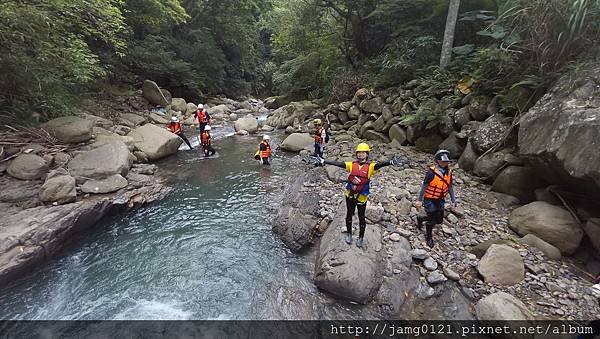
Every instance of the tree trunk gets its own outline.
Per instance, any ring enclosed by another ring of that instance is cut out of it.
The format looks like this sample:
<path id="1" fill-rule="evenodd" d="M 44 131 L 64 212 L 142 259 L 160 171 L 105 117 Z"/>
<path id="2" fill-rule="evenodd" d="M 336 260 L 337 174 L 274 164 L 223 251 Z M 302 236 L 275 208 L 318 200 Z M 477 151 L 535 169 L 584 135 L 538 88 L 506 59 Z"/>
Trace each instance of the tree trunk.
<path id="1" fill-rule="evenodd" d="M 448 12 L 443 41 L 440 62 L 440 67 L 443 68 L 447 67 L 451 61 L 453 44 L 454 44 L 454 39 L 456 23 L 460 4 L 460 0 L 450 0 Z"/>

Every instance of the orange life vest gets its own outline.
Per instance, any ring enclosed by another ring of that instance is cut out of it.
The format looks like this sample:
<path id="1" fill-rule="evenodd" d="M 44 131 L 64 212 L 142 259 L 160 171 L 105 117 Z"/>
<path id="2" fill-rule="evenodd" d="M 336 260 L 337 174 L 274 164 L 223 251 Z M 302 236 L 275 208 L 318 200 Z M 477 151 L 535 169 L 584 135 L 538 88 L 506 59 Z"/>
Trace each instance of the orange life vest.
<path id="1" fill-rule="evenodd" d="M 209 120 L 205 111 L 203 110 L 201 111 L 197 111 L 197 115 L 198 121 L 201 125 L 202 124 L 208 123 Z"/>
<path id="2" fill-rule="evenodd" d="M 263 141 L 261 141 L 261 142 L 259 145 L 259 153 L 261 158 L 269 158 L 271 154 L 271 147 L 267 142 Z M 266 150 L 262 151 L 260 149 L 260 145 L 262 145 L 262 144 L 266 145 Z"/>
<path id="3" fill-rule="evenodd" d="M 430 167 L 430 169 L 434 174 L 433 178 L 425 190 L 424 199 L 440 200 L 446 198 L 450 186 L 452 182 L 452 172 L 449 168 L 444 175 L 434 166 Z"/>
<path id="4" fill-rule="evenodd" d="M 357 161 L 353 161 L 350 174 L 348 177 L 348 184 L 347 188 L 354 193 L 361 193 L 365 187 L 370 181 L 368 177 L 369 170 L 370 166 L 370 162 L 366 162 L 362 165 Z"/>
<path id="5" fill-rule="evenodd" d="M 201 142 L 203 146 L 210 146 L 211 144 L 211 137 L 209 133 L 209 132 L 206 131 L 201 134 Z"/>
<path id="6" fill-rule="evenodd" d="M 171 122 L 172 123 L 167 124 L 167 127 L 172 133 L 179 134 L 181 133 L 181 125 L 179 122 L 175 123 Z"/>
<path id="7" fill-rule="evenodd" d="M 322 127 L 318 127 L 317 129 L 316 127 L 316 135 L 314 137 L 315 142 L 321 144 L 323 143 L 322 132 L 323 131 Z"/>

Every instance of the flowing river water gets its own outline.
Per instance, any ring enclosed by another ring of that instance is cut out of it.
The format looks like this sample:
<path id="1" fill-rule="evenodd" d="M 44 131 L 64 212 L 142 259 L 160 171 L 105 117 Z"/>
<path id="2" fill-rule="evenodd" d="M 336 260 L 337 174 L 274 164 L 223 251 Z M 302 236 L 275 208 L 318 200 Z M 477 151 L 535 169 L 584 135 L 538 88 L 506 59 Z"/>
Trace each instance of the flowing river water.
<path id="1" fill-rule="evenodd" d="M 313 294 L 318 294 L 312 282 L 314 254 L 293 255 L 272 232 L 271 224 L 287 184 L 304 169 L 290 154 L 276 153 L 271 168 L 260 167 L 252 157 L 259 141 L 257 137 L 223 137 L 227 131 L 217 132 L 216 148 L 220 156 L 213 159 L 200 159 L 201 150 L 181 151 L 158 164 L 162 173 L 166 173 L 174 190 L 164 199 L 134 212 L 105 218 L 92 231 L 73 242 L 61 254 L 38 271 L 15 282 L 0 292 L 0 319 L 262 319 L 271 317 L 264 310 L 268 293 L 275 293 L 273 287 L 284 285 Z M 328 302 L 326 316 L 351 318 L 356 311 L 351 306 Z"/>

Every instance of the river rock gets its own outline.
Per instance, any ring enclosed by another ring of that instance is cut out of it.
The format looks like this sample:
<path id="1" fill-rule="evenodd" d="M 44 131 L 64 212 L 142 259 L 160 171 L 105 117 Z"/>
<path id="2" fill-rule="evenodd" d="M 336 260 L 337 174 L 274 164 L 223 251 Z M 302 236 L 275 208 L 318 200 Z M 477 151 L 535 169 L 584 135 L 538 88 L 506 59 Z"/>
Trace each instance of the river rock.
<path id="1" fill-rule="evenodd" d="M 397 124 L 393 124 L 390 128 L 388 132 L 388 135 L 391 140 L 395 140 L 399 142 L 397 143 L 404 144 L 407 140 L 407 138 L 405 129 L 401 127 L 401 126 Z"/>
<path id="2" fill-rule="evenodd" d="M 473 120 L 482 121 L 486 120 L 489 116 L 487 109 L 487 107 L 490 101 L 490 98 L 483 96 L 474 96 L 469 103 L 469 111 L 471 116 Z"/>
<path id="3" fill-rule="evenodd" d="M 414 142 L 417 149 L 421 151 L 429 153 L 433 153 L 437 150 L 439 145 L 443 142 L 443 138 L 439 135 L 435 134 L 431 134 L 429 135 L 420 137 Z"/>
<path id="4" fill-rule="evenodd" d="M 133 138 L 135 148 L 140 151 L 144 152 L 150 160 L 156 160 L 167 156 L 176 153 L 179 147 L 183 142 L 181 138 L 165 129 L 151 124 L 146 124 L 129 132 L 128 136 Z M 126 177 L 126 173 L 121 175 Z"/>
<path id="5" fill-rule="evenodd" d="M 82 192 L 87 193 L 98 194 L 102 194 L 114 192 L 119 190 L 127 186 L 128 182 L 123 176 L 116 174 L 104 179 L 94 180 L 89 180 L 84 183 L 81 188 Z"/>
<path id="6" fill-rule="evenodd" d="M 97 148 L 107 144 L 114 143 L 123 143 L 127 146 L 130 151 L 134 150 L 135 144 L 134 146 L 135 141 L 132 137 L 128 136 L 123 136 L 116 134 L 106 135 L 99 135 L 94 139 L 94 143 L 89 146 L 92 148 Z"/>
<path id="7" fill-rule="evenodd" d="M 42 126 L 42 128 L 59 141 L 63 143 L 75 143 L 84 142 L 91 139 L 94 125 L 92 121 L 73 116 L 65 116 L 67 117 L 62 117 L 51 120 Z"/>
<path id="8" fill-rule="evenodd" d="M 173 98 L 171 101 L 171 109 L 175 111 L 181 112 L 184 115 L 188 113 L 188 107 L 186 102 L 185 99 L 181 98 Z"/>
<path id="9" fill-rule="evenodd" d="M 270 116 L 267 119 L 266 123 L 271 126 L 278 128 L 284 128 L 293 125 L 294 120 L 304 121 L 316 111 L 319 107 L 315 104 L 310 101 L 302 101 L 298 102 L 293 102 L 289 104 L 279 108 L 272 112 Z"/>
<path id="10" fill-rule="evenodd" d="M 64 204 L 74 202 L 76 199 L 77 194 L 76 189 L 76 182 L 75 178 L 69 175 L 63 168 L 50 172 L 40 190 L 39 195 L 40 200 L 45 203 L 51 203 Z"/>
<path id="11" fill-rule="evenodd" d="M 470 115 L 469 108 L 468 106 L 465 106 L 454 113 L 453 118 L 454 116 L 454 123 L 459 129 L 463 126 L 467 124 L 471 119 Z"/>
<path id="12" fill-rule="evenodd" d="M 142 94 L 145 99 L 153 105 L 158 105 L 164 107 L 166 107 L 169 103 L 161 90 L 155 82 L 150 80 L 145 80 L 142 85 Z"/>
<path id="13" fill-rule="evenodd" d="M 442 273 L 437 270 L 434 270 L 436 271 L 430 272 L 427 276 L 427 282 L 431 284 L 435 284 L 447 281 L 448 280 Z"/>
<path id="14" fill-rule="evenodd" d="M 7 169 L 8 174 L 15 178 L 23 180 L 30 180 L 39 179 L 46 175 L 48 171 L 48 165 L 44 159 L 34 154 L 21 154 L 13 160 L 10 163 Z"/>
<path id="15" fill-rule="evenodd" d="M 568 211 L 560 207 L 549 204 L 545 202 L 536 201 L 516 209 L 510 214 L 508 222 L 511 229 L 522 236 L 529 234 L 533 234 L 558 248 L 563 255 L 568 255 L 573 254 L 578 247 L 583 237 L 583 232 L 577 223 Z"/>
<path id="16" fill-rule="evenodd" d="M 448 137 L 444 141 L 439 144 L 438 148 L 448 150 L 450 153 L 450 159 L 459 159 L 463 152 L 466 146 L 466 140 L 462 140 L 457 137 L 457 133 L 453 130 Z"/>
<path id="17" fill-rule="evenodd" d="M 383 108 L 384 102 L 380 97 L 376 97 L 371 99 L 361 101 L 360 106 L 361 110 L 365 112 L 379 114 L 381 113 Z"/>
<path id="18" fill-rule="evenodd" d="M 518 251 L 510 246 L 492 244 L 478 263 L 477 270 L 483 277 L 486 283 L 489 283 L 505 285 L 512 285 L 516 284 L 524 279 L 524 263 Z"/>
<path id="19" fill-rule="evenodd" d="M 431 256 L 430 255 L 426 250 L 422 249 L 412 249 L 410 253 L 413 259 L 424 260 Z"/>
<path id="20" fill-rule="evenodd" d="M 252 115 L 246 115 L 246 116 L 239 119 L 235 121 L 234 126 L 236 132 L 239 131 L 244 130 L 252 134 L 252 133 L 256 133 L 258 129 L 258 120 Z"/>
<path id="21" fill-rule="evenodd" d="M 167 106 L 170 105 L 171 102 L 173 97 L 172 98 L 172 94 L 167 89 L 161 88 L 160 91 L 166 100 L 167 104 Z"/>
<path id="22" fill-rule="evenodd" d="M 503 292 L 497 292 L 479 300 L 475 307 L 475 310 L 478 320 L 483 321 L 507 321 L 512 320 L 531 321 L 535 320 L 534 316 L 522 302 L 510 294 Z"/>
<path id="23" fill-rule="evenodd" d="M 169 122 L 167 119 L 162 116 L 161 116 L 156 113 L 153 112 L 148 115 L 149 120 L 153 123 L 160 124 L 168 124 Z"/>
<path id="24" fill-rule="evenodd" d="M 382 219 L 384 211 L 384 207 L 380 204 L 374 204 L 370 203 L 372 204 L 367 204 L 365 215 L 366 218 L 372 222 L 375 223 L 379 222 Z"/>
<path id="25" fill-rule="evenodd" d="M 438 266 L 438 263 L 433 258 L 429 257 L 424 260 L 423 265 L 426 269 L 430 271 L 434 271 L 437 270 Z"/>
<path id="26" fill-rule="evenodd" d="M 348 110 L 348 118 L 351 120 L 357 120 L 361 114 L 360 108 L 354 105 Z"/>
<path id="27" fill-rule="evenodd" d="M 126 113 L 121 115 L 121 118 L 130 122 L 133 124 L 133 127 L 146 123 L 146 119 L 143 117 L 139 115 L 131 113 Z"/>
<path id="28" fill-rule="evenodd" d="M 472 144 L 475 150 L 480 153 L 486 152 L 496 144 L 501 141 L 505 134 L 511 126 L 510 118 L 506 118 L 498 114 L 487 118 L 479 127 L 471 139 Z"/>
<path id="29" fill-rule="evenodd" d="M 110 143 L 95 149 L 77 154 L 68 164 L 68 169 L 71 175 L 75 177 L 77 182 L 81 183 L 91 179 L 103 179 L 116 174 L 120 174 L 122 176 L 126 176 L 132 164 L 133 159 L 127 147 L 124 143 Z"/>
<path id="30" fill-rule="evenodd" d="M 504 153 L 497 152 L 495 153 L 487 154 L 477 159 L 474 166 L 473 171 L 474 174 L 489 181 L 493 181 L 495 177 L 499 174 L 500 169 L 504 164 Z"/>
<path id="31" fill-rule="evenodd" d="M 503 244 L 509 244 L 510 242 L 509 240 L 501 239 L 489 239 L 469 248 L 471 249 L 468 250 L 478 258 L 482 258 L 485 254 L 491 245 L 496 244 L 498 245 Z"/>
<path id="32" fill-rule="evenodd" d="M 310 134 L 306 133 L 292 133 L 285 138 L 280 147 L 283 149 L 293 152 L 298 152 L 304 149 L 314 149 L 314 140 Z"/>
<path id="33" fill-rule="evenodd" d="M 368 140 L 380 141 L 381 142 L 385 143 L 389 143 L 390 139 L 385 134 L 372 130 L 368 130 L 364 132 L 363 137 L 364 138 Z"/>
<path id="34" fill-rule="evenodd" d="M 520 155 L 539 172 L 541 177 L 554 178 L 553 182 L 571 188 L 596 194 L 600 194 L 600 153 L 597 148 L 600 143 L 600 96 L 600 69 L 597 62 L 591 62 L 586 68 L 563 75 L 547 93 L 530 109 L 522 116 L 519 122 L 519 130 L 518 143 Z"/>
<path id="35" fill-rule="evenodd" d="M 583 226 L 583 228 L 585 232 L 588 236 L 597 252 L 598 253 L 600 254 L 600 218 L 590 218 Z"/>
<path id="36" fill-rule="evenodd" d="M 322 180 L 323 173 L 314 168 L 300 175 L 290 186 L 289 184 L 284 195 L 281 205 L 273 222 L 273 232 L 278 235 L 287 247 L 294 252 L 297 252 L 311 243 L 315 235 L 316 227 L 320 221 L 319 212 L 320 211 L 318 190 L 303 190 L 304 184 L 317 184 L 318 180 Z"/>
<path id="37" fill-rule="evenodd" d="M 510 166 L 503 169 L 493 182 L 492 189 L 494 191 L 511 195 L 517 197 L 521 203 L 527 203 L 533 201 L 535 198 L 534 191 L 539 188 L 545 186 L 546 184 L 535 171 L 528 167 Z"/>
<path id="38" fill-rule="evenodd" d="M 374 298 L 381 285 L 383 276 L 383 266 L 382 257 L 379 252 L 382 248 L 381 239 L 381 232 L 379 227 L 366 227 L 363 249 L 356 247 L 354 243 L 349 246 L 344 240 L 345 235 L 340 231 L 345 230 L 345 204 L 340 204 L 333 221 L 321 238 L 316 263 L 314 280 L 317 287 L 338 297 L 365 304 Z"/>
<path id="39" fill-rule="evenodd" d="M 470 142 L 467 142 L 467 144 L 465 148 L 458 161 L 459 167 L 464 170 L 467 171 L 472 171 L 476 163 L 478 156 L 472 147 Z"/>
<path id="40" fill-rule="evenodd" d="M 527 244 L 538 249 L 548 258 L 554 260 L 560 260 L 562 256 L 560 250 L 554 246 L 550 244 L 539 238 L 533 234 L 528 234 L 519 240 L 523 243 Z"/>

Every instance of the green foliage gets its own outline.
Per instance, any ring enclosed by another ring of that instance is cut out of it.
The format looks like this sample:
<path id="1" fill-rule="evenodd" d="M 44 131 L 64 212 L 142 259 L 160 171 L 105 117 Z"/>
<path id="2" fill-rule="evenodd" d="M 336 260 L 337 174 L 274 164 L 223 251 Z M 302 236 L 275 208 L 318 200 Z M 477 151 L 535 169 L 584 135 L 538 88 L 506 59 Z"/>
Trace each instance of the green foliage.
<path id="1" fill-rule="evenodd" d="M 189 17 L 186 11 L 178 0 L 126 0 L 127 23 L 133 30 L 138 38 L 143 38 L 146 33 L 157 33 L 163 28 L 184 23 Z"/>
<path id="2" fill-rule="evenodd" d="M 401 122 L 406 125 L 417 124 L 421 125 L 428 129 L 432 128 L 444 122 L 447 115 L 443 106 L 440 101 L 434 98 L 430 98 L 420 103 L 415 113 L 404 117 Z"/>

